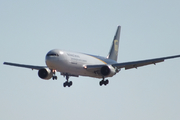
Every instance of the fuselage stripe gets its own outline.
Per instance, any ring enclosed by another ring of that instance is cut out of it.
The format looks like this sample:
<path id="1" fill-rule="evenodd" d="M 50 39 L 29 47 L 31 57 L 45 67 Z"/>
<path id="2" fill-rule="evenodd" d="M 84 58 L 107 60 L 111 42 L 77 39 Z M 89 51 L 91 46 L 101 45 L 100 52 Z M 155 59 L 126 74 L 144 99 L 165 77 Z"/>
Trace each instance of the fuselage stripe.
<path id="1" fill-rule="evenodd" d="M 88 55 L 90 56 L 97 59 L 105 64 L 108 64 L 106 62 L 94 56 Z"/>

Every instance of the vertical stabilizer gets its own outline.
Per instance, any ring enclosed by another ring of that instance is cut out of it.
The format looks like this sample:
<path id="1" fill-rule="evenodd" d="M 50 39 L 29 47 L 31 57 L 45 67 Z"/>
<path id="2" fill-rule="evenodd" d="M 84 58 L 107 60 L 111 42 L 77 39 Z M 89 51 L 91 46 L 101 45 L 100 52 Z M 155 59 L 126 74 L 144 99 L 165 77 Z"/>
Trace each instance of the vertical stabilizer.
<path id="1" fill-rule="evenodd" d="M 111 59 L 117 61 L 118 53 L 119 46 L 119 42 L 120 36 L 121 26 L 118 26 L 116 33 L 113 40 L 111 48 L 107 57 L 109 59 Z"/>

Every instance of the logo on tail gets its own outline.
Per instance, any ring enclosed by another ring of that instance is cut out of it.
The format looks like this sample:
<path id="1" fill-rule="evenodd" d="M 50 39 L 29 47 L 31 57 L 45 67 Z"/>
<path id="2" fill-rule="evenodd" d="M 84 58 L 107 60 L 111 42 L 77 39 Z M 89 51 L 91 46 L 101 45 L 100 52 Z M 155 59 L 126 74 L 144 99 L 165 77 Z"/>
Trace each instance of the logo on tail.
<path id="1" fill-rule="evenodd" d="M 118 46 L 119 48 L 118 40 L 114 40 L 114 49 L 117 53 L 118 51 Z"/>

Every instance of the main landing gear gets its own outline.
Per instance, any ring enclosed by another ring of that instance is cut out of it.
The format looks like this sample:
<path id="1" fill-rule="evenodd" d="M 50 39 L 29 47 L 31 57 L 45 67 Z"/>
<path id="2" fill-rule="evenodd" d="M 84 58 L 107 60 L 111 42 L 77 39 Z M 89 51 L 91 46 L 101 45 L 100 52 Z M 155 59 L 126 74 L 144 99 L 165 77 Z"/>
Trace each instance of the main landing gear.
<path id="1" fill-rule="evenodd" d="M 103 81 L 102 79 L 99 83 L 100 86 L 105 85 L 105 87 L 108 83 L 109 85 L 109 80 L 107 78 L 106 81 L 104 77 L 103 76 Z"/>
<path id="2" fill-rule="evenodd" d="M 73 82 L 72 84 L 72 81 L 69 81 L 69 75 L 67 73 L 65 76 L 67 81 L 66 82 L 65 81 L 63 85 L 64 87 L 68 86 L 68 87 L 72 86 Z"/>

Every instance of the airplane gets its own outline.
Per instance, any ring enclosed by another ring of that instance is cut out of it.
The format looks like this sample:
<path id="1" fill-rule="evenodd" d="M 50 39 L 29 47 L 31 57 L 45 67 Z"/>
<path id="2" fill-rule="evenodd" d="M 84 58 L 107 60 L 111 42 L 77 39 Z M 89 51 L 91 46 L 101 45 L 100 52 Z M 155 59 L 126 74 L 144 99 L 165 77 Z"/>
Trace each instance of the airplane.
<path id="1" fill-rule="evenodd" d="M 51 50 L 46 54 L 45 58 L 45 62 L 47 66 L 39 66 L 20 64 L 8 62 L 4 62 L 5 65 L 7 65 L 26 68 L 38 70 L 38 75 L 41 79 L 48 80 L 52 78 L 53 80 L 57 80 L 56 72 L 60 72 L 60 75 L 63 75 L 66 79 L 66 80 L 63 85 L 64 87 L 68 86 L 69 87 L 73 85 L 72 81 L 69 81 L 69 77 L 74 77 L 85 76 L 102 79 L 99 83 L 100 86 L 104 85 L 106 86 L 109 82 L 108 77 L 112 77 L 117 73 L 123 68 L 126 70 L 152 64 L 156 65 L 156 63 L 162 62 L 167 59 L 170 59 L 180 57 L 180 55 L 171 56 L 152 59 L 148 59 L 144 60 L 127 62 L 119 63 L 117 62 L 119 46 L 119 42 L 120 36 L 121 26 L 118 26 L 108 55 L 105 57 L 94 55 L 83 53 L 73 52 L 56 49 Z"/>

